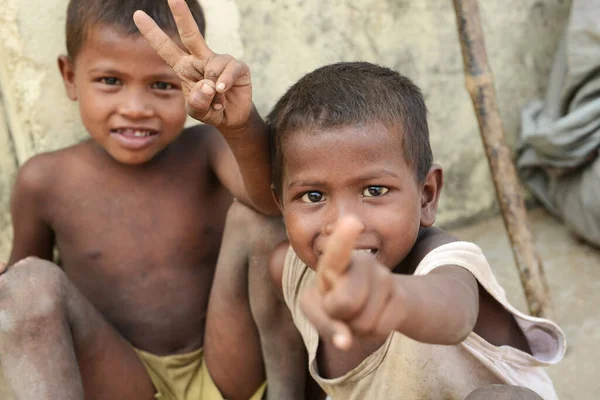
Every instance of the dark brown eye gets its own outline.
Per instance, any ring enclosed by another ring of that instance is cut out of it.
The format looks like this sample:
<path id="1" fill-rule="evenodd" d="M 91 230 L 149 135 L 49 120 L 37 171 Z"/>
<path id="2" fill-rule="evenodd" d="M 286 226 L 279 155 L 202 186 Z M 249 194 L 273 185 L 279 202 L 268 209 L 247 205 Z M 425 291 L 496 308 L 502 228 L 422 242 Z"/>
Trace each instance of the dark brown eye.
<path id="1" fill-rule="evenodd" d="M 389 190 L 388 188 L 381 186 L 369 186 L 362 193 L 363 197 L 377 197 L 382 195 L 388 192 Z"/>
<path id="2" fill-rule="evenodd" d="M 120 84 L 120 80 L 118 78 L 112 77 L 104 77 L 99 80 L 99 81 L 104 84 L 109 85 L 116 85 Z"/>
<path id="3" fill-rule="evenodd" d="M 163 90 L 169 90 L 174 88 L 175 87 L 171 84 L 166 82 L 156 82 L 152 84 L 152 88 L 154 89 Z"/>
<path id="4" fill-rule="evenodd" d="M 306 203 L 317 203 L 323 201 L 326 197 L 323 193 L 316 191 L 312 191 L 304 194 L 301 198 L 302 201 Z"/>

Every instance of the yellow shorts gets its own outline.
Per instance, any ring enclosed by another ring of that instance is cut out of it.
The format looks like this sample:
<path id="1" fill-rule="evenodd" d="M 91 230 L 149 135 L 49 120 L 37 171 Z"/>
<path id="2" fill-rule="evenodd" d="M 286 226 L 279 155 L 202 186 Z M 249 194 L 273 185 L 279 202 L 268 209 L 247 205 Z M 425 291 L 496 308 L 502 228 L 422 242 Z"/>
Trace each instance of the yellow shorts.
<path id="1" fill-rule="evenodd" d="M 144 365 L 157 392 L 154 398 L 162 400 L 225 400 L 222 396 L 210 375 L 203 357 L 203 348 L 190 353 L 164 356 L 159 356 L 134 348 L 138 356 Z M 249 400 L 261 400 L 267 386 L 265 382 Z"/>

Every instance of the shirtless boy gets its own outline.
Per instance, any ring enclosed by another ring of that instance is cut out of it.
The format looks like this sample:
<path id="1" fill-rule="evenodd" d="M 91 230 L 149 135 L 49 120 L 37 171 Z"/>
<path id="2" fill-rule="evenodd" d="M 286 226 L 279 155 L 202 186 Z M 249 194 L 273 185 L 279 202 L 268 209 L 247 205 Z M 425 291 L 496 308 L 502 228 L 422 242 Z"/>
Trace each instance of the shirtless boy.
<path id="1" fill-rule="evenodd" d="M 273 245 L 285 235 L 281 227 L 238 203 L 244 203 L 266 214 L 276 212 L 269 194 L 269 165 L 252 161 L 269 157 L 265 124 L 252 106 L 250 76 L 246 65 L 230 56 L 214 54 L 198 36 L 178 43 L 184 68 L 189 51 L 195 54 L 191 77 L 183 80 L 159 57 L 133 24 L 133 11 L 143 9 L 174 39 L 179 29 L 204 25 L 202 12 L 195 0 L 171 0 L 174 19 L 165 0 L 71 0 L 67 17 L 67 55 L 59 57 L 58 63 L 68 96 L 79 103 L 81 118 L 91 138 L 69 148 L 35 156 L 20 168 L 12 198 L 14 241 L 8 271 L 0 276 L 0 363 L 17 399 L 154 399 L 226 398 L 237 399 L 259 398 L 264 377 L 261 347 L 248 304 L 248 281 L 262 285 L 265 279 L 248 277 L 246 262 L 264 263 Z M 252 305 L 269 307 L 269 286 L 252 290 L 262 297 Z M 192 116 L 208 124 L 183 130 L 187 108 Z M 62 270 L 50 262 L 55 246 L 61 255 Z M 218 257 L 220 261 L 210 306 L 208 302 Z M 258 190 L 266 196 L 254 195 L 252 202 L 244 187 Z M 230 208 L 233 194 L 239 201 Z M 300 351 L 289 358 L 305 356 Z"/>

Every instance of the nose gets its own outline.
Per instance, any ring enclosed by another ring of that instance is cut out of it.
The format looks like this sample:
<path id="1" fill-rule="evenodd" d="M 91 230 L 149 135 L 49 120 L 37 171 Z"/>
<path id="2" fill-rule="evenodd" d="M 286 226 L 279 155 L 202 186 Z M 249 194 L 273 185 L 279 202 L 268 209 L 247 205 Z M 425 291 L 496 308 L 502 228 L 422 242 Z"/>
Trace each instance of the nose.
<path id="1" fill-rule="evenodd" d="M 123 98 L 122 98 L 117 111 L 122 115 L 132 119 L 140 119 L 152 117 L 154 114 L 154 109 L 147 95 L 140 89 L 133 89 L 125 92 Z"/>
<path id="2" fill-rule="evenodd" d="M 325 223 L 323 226 L 323 233 L 326 235 L 331 235 L 334 230 L 338 220 L 342 217 L 348 215 L 352 215 L 360 221 L 362 225 L 362 232 L 366 231 L 366 225 L 364 221 L 363 217 L 358 206 L 341 201 L 335 202 L 330 201 L 327 208 L 326 212 Z"/>

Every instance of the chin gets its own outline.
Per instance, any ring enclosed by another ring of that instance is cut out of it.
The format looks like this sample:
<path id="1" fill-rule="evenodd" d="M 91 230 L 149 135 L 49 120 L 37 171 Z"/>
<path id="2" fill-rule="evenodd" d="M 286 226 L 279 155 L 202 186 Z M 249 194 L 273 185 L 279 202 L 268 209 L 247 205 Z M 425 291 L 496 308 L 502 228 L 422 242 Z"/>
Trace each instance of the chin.
<path id="1" fill-rule="evenodd" d="M 292 247 L 299 259 L 311 269 L 315 271 L 316 271 L 316 266 L 318 265 L 319 255 L 319 254 L 312 252 L 308 254 L 303 253 L 299 252 L 295 249 Z"/>
<path id="2" fill-rule="evenodd" d="M 113 159 L 120 164 L 132 166 L 137 166 L 142 165 L 152 160 L 155 156 L 155 154 L 140 156 L 142 155 L 136 156 L 122 156 L 110 154 Z"/>

